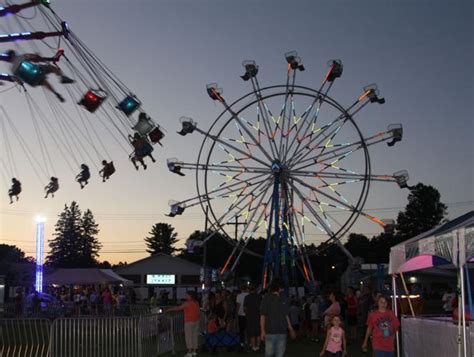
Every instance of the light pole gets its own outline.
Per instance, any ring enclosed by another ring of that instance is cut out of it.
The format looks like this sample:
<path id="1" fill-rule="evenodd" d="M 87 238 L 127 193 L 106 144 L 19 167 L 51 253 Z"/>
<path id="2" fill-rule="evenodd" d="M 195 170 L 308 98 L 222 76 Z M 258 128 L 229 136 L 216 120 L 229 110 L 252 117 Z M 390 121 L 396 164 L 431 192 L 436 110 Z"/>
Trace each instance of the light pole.
<path id="1" fill-rule="evenodd" d="M 44 226 L 45 218 L 41 216 L 37 216 L 35 220 L 36 222 L 36 267 L 35 286 L 35 290 L 39 293 L 43 293 L 43 264 L 44 246 L 43 248 L 44 242 Z"/>

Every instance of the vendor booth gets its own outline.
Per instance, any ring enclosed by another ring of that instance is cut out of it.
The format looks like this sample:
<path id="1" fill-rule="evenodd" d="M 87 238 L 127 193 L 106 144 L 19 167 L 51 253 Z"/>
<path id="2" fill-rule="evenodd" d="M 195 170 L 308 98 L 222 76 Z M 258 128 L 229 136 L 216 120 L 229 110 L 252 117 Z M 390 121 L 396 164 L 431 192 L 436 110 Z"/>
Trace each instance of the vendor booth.
<path id="1" fill-rule="evenodd" d="M 471 320 L 472 305 L 472 291 L 469 267 L 474 261 L 474 210 L 399 244 L 391 248 L 390 257 L 389 272 L 392 276 L 394 296 L 399 296 L 396 282 L 398 276 L 406 296 L 409 295 L 404 274 L 410 272 L 433 268 L 450 269 L 457 272 L 459 294 L 458 301 L 458 320 L 451 317 L 435 317 L 417 316 L 412 299 L 406 301 L 409 307 L 410 314 L 402 318 L 402 349 L 404 357 L 418 357 L 471 356 L 474 351 L 474 324 Z M 395 313 L 400 304 L 393 302 Z M 400 355 L 400 347 L 397 354 Z"/>
<path id="2" fill-rule="evenodd" d="M 68 285 L 85 285 L 108 284 L 112 284 L 128 286 L 133 284 L 133 282 L 120 276 L 110 269 L 82 268 L 78 268 L 76 269 L 58 269 L 46 276 L 45 280 L 47 284 Z"/>

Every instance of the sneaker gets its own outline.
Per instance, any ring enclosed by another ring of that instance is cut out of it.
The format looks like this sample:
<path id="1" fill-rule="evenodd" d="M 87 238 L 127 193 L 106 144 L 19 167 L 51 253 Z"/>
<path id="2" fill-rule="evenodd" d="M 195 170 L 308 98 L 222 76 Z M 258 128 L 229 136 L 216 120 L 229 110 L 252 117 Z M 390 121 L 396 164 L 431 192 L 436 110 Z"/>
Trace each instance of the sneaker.
<path id="1" fill-rule="evenodd" d="M 76 81 L 66 76 L 62 76 L 61 79 L 61 83 L 64 84 L 70 84 L 75 82 Z"/>

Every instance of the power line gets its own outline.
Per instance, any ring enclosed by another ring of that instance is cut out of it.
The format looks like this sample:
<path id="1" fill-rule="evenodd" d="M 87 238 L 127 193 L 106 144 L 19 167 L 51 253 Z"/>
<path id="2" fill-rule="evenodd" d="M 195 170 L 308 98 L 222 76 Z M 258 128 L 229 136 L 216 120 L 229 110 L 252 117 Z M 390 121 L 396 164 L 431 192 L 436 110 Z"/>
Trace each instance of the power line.
<path id="1" fill-rule="evenodd" d="M 102 220 L 155 220 L 158 216 L 167 214 L 169 212 L 153 213 L 145 213 L 147 212 L 139 213 L 103 213 L 99 212 L 94 214 L 95 217 Z M 18 216 L 33 215 L 38 213 L 36 211 L 24 210 L 16 210 L 6 209 L 4 210 L 0 210 L 0 214 Z M 395 206 L 391 207 L 369 208 L 364 209 L 364 212 L 389 212 L 403 209 L 406 207 L 398 207 Z M 184 216 L 178 217 L 174 217 L 173 220 L 201 219 L 203 217 L 204 213 L 189 213 Z M 446 203 L 445 204 L 450 207 L 465 206 L 474 204 L 474 201 L 470 200 L 471 201 L 461 201 Z M 336 214 L 347 214 L 347 212 L 338 210 L 329 210 L 325 213 Z M 48 212 L 43 215 L 50 216 L 58 216 L 58 214 L 53 212 Z M 216 212 L 216 214 L 224 213 L 224 211 L 220 212 Z"/>

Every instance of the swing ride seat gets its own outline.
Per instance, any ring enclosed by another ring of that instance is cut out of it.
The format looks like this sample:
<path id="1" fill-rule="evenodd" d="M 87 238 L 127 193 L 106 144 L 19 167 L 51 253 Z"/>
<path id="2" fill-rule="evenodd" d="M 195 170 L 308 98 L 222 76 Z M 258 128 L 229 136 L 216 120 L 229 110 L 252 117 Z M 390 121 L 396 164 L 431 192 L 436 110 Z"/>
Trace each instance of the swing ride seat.
<path id="1" fill-rule="evenodd" d="M 77 181 L 79 182 L 84 181 L 88 181 L 90 179 L 90 175 L 91 176 L 89 171 L 85 172 L 81 172 L 77 177 Z"/>
<path id="2" fill-rule="evenodd" d="M 106 165 L 103 170 L 103 177 L 109 177 L 113 174 L 114 174 L 116 170 L 112 161 Z"/>
<path id="3" fill-rule="evenodd" d="M 107 97 L 106 91 L 89 89 L 78 103 L 80 105 L 84 106 L 85 109 L 92 113 L 94 113 L 100 106 L 105 100 Z"/>
<path id="4" fill-rule="evenodd" d="M 137 132 L 142 136 L 146 136 L 147 135 L 152 131 L 155 126 L 151 120 L 151 118 L 145 113 L 141 113 L 140 112 L 138 121 L 136 125 L 132 127 L 133 130 Z"/>
<path id="5" fill-rule="evenodd" d="M 126 116 L 130 116 L 133 113 L 140 107 L 141 103 L 135 96 L 131 95 L 125 97 L 117 106 L 116 108 L 123 112 Z"/>
<path id="6" fill-rule="evenodd" d="M 44 70 L 42 66 L 31 62 L 27 60 L 23 60 L 19 66 L 16 70 L 14 74 L 24 82 L 28 84 L 33 87 L 40 85 L 44 82 L 47 73 Z"/>
<path id="7" fill-rule="evenodd" d="M 9 195 L 16 196 L 20 194 L 21 192 L 21 187 L 22 186 L 18 187 L 13 186 L 9 191 Z"/>
<path id="8" fill-rule="evenodd" d="M 164 138 L 165 135 L 164 134 L 157 125 L 155 128 L 148 133 L 148 137 L 152 143 L 157 143 L 161 145 L 160 141 Z"/>

